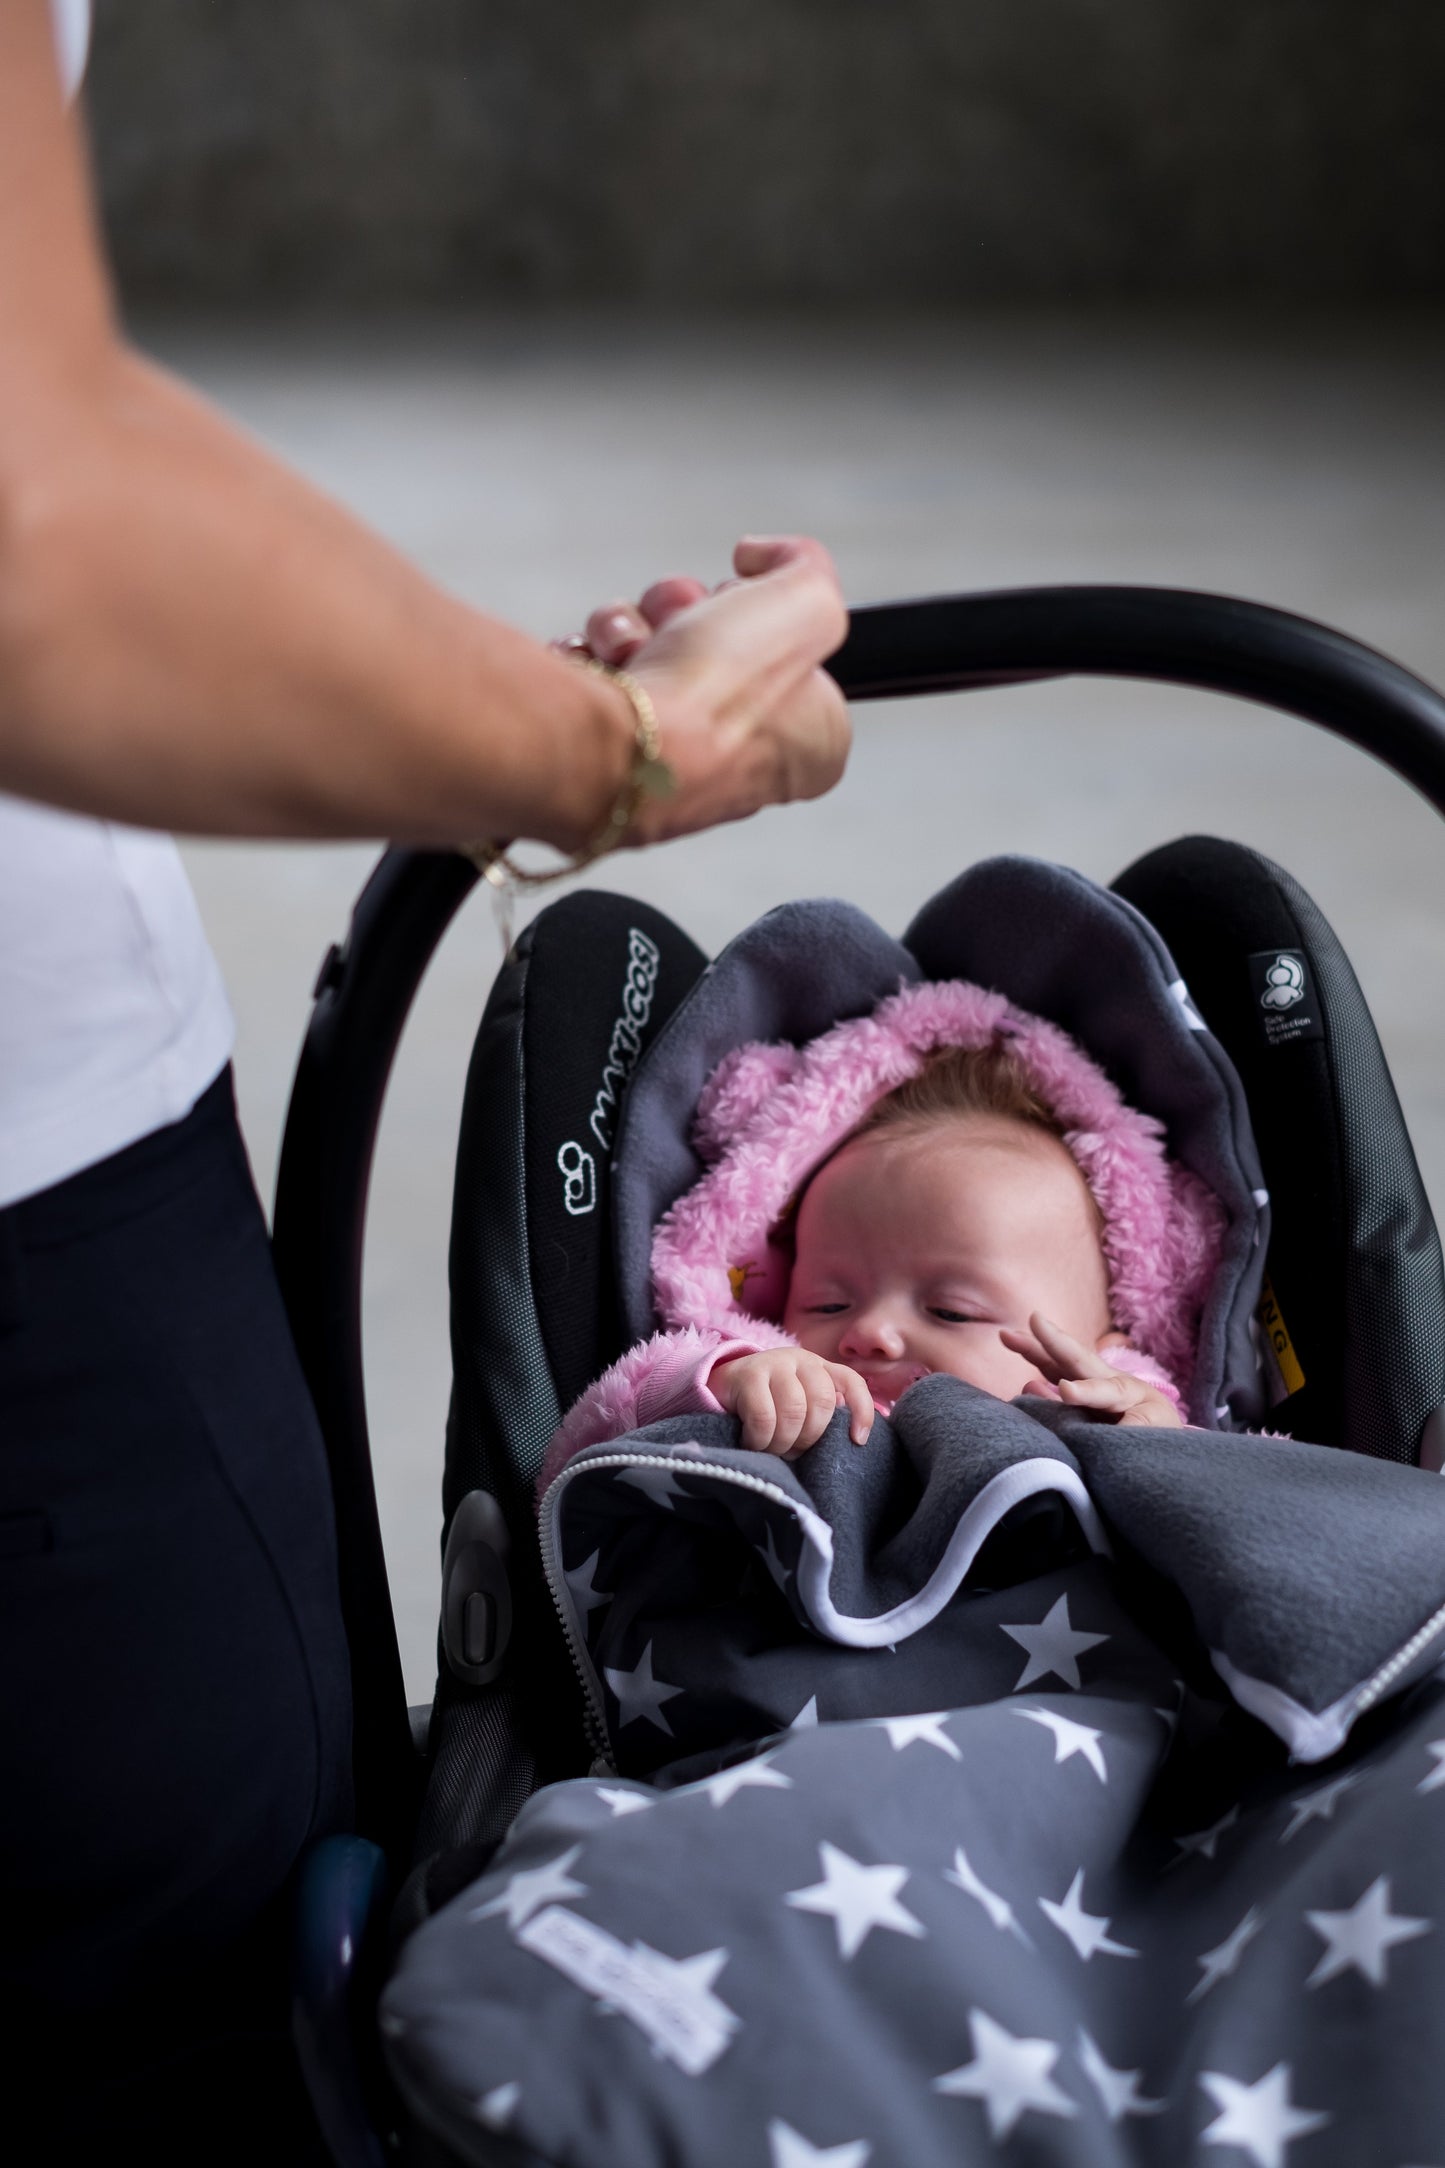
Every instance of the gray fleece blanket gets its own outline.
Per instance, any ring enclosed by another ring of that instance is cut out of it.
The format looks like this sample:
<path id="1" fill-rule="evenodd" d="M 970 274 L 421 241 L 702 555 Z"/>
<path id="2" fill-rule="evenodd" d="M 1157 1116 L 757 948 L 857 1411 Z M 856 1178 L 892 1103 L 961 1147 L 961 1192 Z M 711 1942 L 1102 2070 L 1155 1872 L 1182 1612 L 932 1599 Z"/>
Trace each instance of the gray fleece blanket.
<path id="1" fill-rule="evenodd" d="M 841 1420 L 795 1465 L 737 1451 L 728 1418 L 677 1419 L 579 1456 L 550 1491 L 543 1549 L 593 1710 L 599 1757 L 592 1777 L 544 1789 L 524 1809 L 487 1873 L 409 1941 L 382 2003 L 392 2069 L 417 2115 L 460 2159 L 602 2168 L 951 2168 L 973 2162 L 1407 2168 L 1445 2161 L 1445 1490 L 1438 1477 L 1280 1439 L 1097 1426 L 1038 1403 L 1005 1405 L 941 1376 L 921 1381 L 858 1450 Z"/>

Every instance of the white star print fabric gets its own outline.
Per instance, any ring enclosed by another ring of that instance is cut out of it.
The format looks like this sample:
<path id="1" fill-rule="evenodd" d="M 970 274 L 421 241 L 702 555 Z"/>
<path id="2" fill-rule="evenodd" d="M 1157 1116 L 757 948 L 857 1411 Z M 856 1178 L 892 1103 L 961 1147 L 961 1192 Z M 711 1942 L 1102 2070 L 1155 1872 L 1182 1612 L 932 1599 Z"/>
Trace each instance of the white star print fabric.
<path id="1" fill-rule="evenodd" d="M 1031 1416 L 937 1378 L 916 1389 L 861 1456 L 840 1436 L 791 1469 L 719 1445 L 724 1419 L 663 1426 L 576 1461 L 543 1548 L 593 1710 L 597 1772 L 537 1792 L 483 1875 L 410 1936 L 382 2002 L 386 2053 L 403 2094 L 458 2161 L 613 2168 L 955 2168 L 1014 2160 L 1047 2168 L 1420 2168 L 1445 2161 L 1445 2058 L 1435 2052 L 1445 1977 L 1445 1494 L 1435 1477 L 1271 1440 L 1115 1431 Z"/>
<path id="2" fill-rule="evenodd" d="M 904 1750 L 872 1719 L 792 1731 L 763 1753 L 651 1793 L 590 1778 L 551 1787 L 528 1804 L 490 1872 L 411 1939 L 385 2002 L 392 2065 L 463 2160 L 702 2168 L 840 2161 L 937 2168 L 1003 2163 L 1282 2168 L 1424 2167 L 1445 2098 L 1433 2061 L 1409 2044 L 1445 1988 L 1444 1804 L 1418 1791 L 1445 1718 L 1445 1692 L 1433 1681 L 1377 1766 L 1367 1762 L 1336 1808 L 1347 1842 L 1295 1835 L 1291 1880 L 1255 1902 L 1304 1795 L 1281 1756 L 1253 1769 L 1240 1812 L 1214 1849 L 1181 1855 L 1155 1811 L 1190 1774 L 1144 1701 L 1086 1694 L 1076 1702 L 1107 1749 L 1105 1785 L 1081 1755 L 1008 1765 L 1009 1742 L 1027 1738 L 1010 1702 L 933 1713 Z M 1182 1729 L 1210 1728 L 1207 1711 L 1191 1705 Z M 959 1749 L 957 1759 L 926 1744 L 939 1734 Z M 516 2153 L 488 2150 L 502 2128 Z"/>

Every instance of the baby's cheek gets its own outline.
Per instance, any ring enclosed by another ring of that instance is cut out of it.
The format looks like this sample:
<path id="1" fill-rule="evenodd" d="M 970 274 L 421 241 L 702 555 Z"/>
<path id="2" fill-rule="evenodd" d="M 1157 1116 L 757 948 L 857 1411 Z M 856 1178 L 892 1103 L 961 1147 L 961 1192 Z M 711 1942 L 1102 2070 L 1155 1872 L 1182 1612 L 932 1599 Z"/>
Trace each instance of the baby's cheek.
<path id="1" fill-rule="evenodd" d="M 782 1321 L 785 1330 L 789 1332 L 803 1349 L 829 1360 L 834 1360 L 838 1332 L 833 1320 L 814 1317 L 806 1314 L 796 1315 L 785 1313 Z"/>
<path id="2" fill-rule="evenodd" d="M 996 1397 L 1007 1400 L 1017 1397 L 1036 1370 L 1034 1365 L 1005 1346 L 994 1331 L 988 1337 L 950 1351 L 951 1359 L 936 1365 Z"/>

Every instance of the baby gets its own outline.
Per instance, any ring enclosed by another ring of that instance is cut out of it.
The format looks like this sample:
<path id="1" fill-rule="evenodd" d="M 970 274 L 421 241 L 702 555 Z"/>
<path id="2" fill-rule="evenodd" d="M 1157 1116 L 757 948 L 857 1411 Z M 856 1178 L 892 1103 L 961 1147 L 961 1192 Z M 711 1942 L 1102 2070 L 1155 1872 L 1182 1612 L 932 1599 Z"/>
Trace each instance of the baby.
<path id="1" fill-rule="evenodd" d="M 747 1047 L 721 1064 L 702 1096 L 696 1141 L 715 1165 L 661 1220 L 653 1246 L 654 1292 L 671 1329 L 627 1353 L 570 1411 L 545 1456 L 542 1488 L 577 1450 L 666 1416 L 720 1410 L 737 1418 L 743 1447 L 789 1458 L 809 1449 L 843 1407 L 856 1445 L 920 1377 L 947 1373 L 1002 1399 L 1044 1395 L 1119 1424 L 1177 1427 L 1203 1299 L 1217 1261 L 1224 1214 L 1210 1191 L 1165 1156 L 1160 1125 L 1126 1104 L 1112 1083 L 1062 1030 L 965 981 L 906 987 L 869 1017 L 845 1022 L 807 1048 Z"/>
<path id="2" fill-rule="evenodd" d="M 743 1446 L 788 1457 L 816 1443 L 839 1406 L 849 1408 L 853 1442 L 865 1443 L 875 1410 L 886 1415 L 910 1384 L 930 1373 L 952 1374 L 1002 1399 L 1043 1393 L 1124 1423 L 1170 1426 L 1182 1421 L 1175 1401 L 1159 1383 L 1111 1366 L 1101 1351 L 1128 1345 L 1112 1324 L 1099 1209 L 1057 1129 L 1005 1047 L 948 1051 L 882 1101 L 813 1177 L 797 1209 L 794 1258 L 782 1323 L 798 1345 L 715 1359 L 706 1380 L 720 1407 L 740 1419 Z"/>

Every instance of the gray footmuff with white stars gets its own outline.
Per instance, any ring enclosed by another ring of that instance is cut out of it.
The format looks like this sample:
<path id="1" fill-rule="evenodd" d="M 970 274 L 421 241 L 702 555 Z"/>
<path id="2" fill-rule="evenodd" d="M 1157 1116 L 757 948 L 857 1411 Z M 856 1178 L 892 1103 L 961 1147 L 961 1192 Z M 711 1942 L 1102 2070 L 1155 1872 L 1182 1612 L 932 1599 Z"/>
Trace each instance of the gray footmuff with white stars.
<path id="1" fill-rule="evenodd" d="M 548 1493 L 542 1545 L 596 1726 L 595 1773 L 535 1794 L 484 1875 L 410 1937 L 381 2006 L 391 2068 L 417 2118 L 463 2160 L 611 2168 L 954 2168 L 973 2162 L 1274 2168 L 1421 2168 L 1445 2161 L 1445 1844 L 1445 1489 L 1434 1475 L 1281 1439 L 1099 1426 L 1040 1402 L 1006 1404 L 940 1375 L 914 1386 L 859 1450 L 843 1419 L 796 1465 L 739 1451 L 727 1417 L 679 1418 L 579 1455 Z"/>

